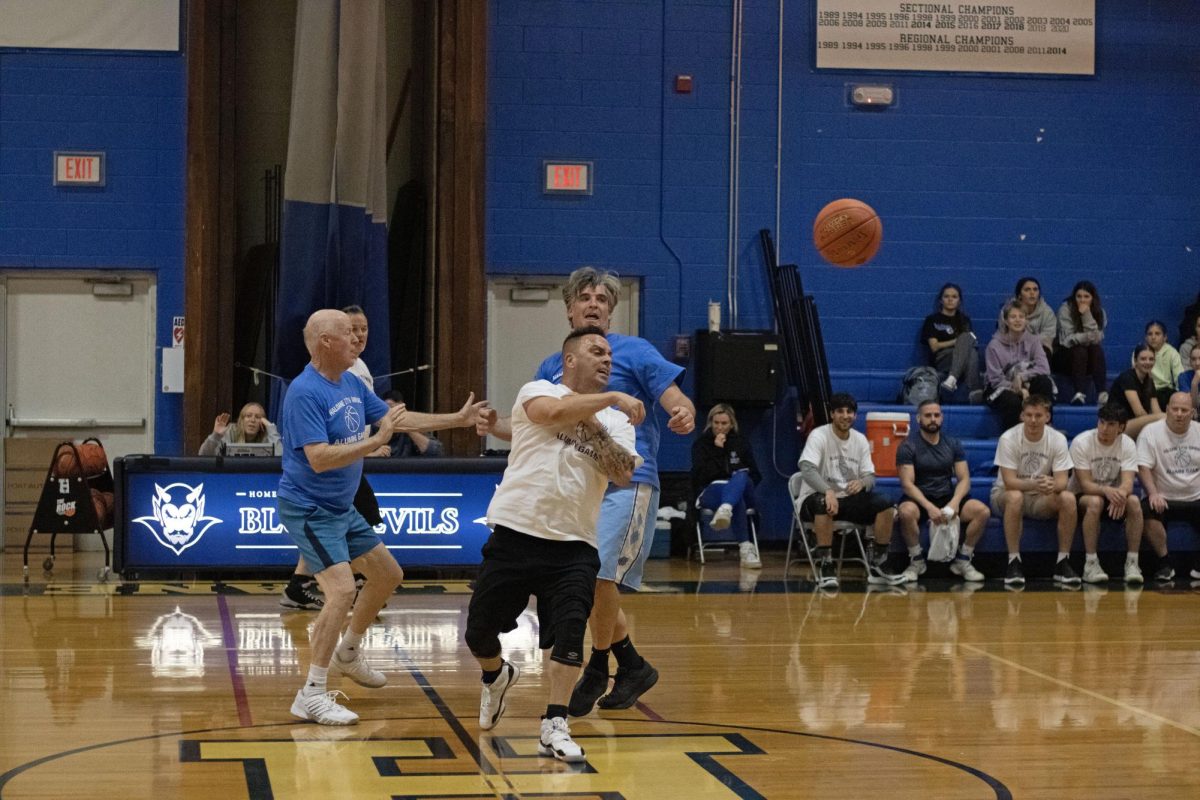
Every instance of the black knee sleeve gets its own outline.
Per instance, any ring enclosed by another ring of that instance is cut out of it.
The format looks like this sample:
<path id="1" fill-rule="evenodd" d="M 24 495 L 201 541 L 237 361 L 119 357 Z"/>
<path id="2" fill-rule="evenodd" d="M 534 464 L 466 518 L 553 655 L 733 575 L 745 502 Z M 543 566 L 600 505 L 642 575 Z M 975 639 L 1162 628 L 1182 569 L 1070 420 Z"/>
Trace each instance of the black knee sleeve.
<path id="1" fill-rule="evenodd" d="M 586 618 L 580 619 L 563 619 L 556 624 L 555 635 L 555 643 L 551 651 L 551 659 L 558 662 L 574 666 L 581 666 L 583 662 L 583 653 L 584 635 L 586 628 Z"/>

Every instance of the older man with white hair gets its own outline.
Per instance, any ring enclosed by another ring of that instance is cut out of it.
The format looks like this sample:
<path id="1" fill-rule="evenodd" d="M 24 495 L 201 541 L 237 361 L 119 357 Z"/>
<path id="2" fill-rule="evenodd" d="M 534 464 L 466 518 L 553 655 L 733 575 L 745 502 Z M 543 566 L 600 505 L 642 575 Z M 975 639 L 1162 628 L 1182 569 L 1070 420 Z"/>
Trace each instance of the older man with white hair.
<path id="1" fill-rule="evenodd" d="M 327 691 L 327 673 L 331 666 L 360 685 L 376 688 L 386 684 L 387 676 L 369 665 L 358 647 L 368 627 L 402 579 L 404 573 L 382 541 L 352 503 L 362 475 L 362 458 L 388 442 L 395 430 L 421 430 L 472 425 L 481 405 L 469 401 L 457 414 L 416 414 L 398 406 L 390 408 L 347 370 L 354 364 L 358 350 L 348 314 L 327 308 L 313 313 L 304 328 L 304 341 L 312 360 L 287 389 L 280 418 L 283 446 L 282 475 L 276 495 L 280 520 L 314 574 L 326 598 L 311 633 L 312 660 L 305 684 L 297 693 L 290 712 L 299 718 L 329 725 L 356 724 L 359 716 L 336 701 L 337 692 Z M 367 578 L 356 601 L 355 571 Z M 340 628 L 354 605 L 348 628 L 338 641 Z M 374 434 L 369 433 L 372 422 L 380 426 Z"/>

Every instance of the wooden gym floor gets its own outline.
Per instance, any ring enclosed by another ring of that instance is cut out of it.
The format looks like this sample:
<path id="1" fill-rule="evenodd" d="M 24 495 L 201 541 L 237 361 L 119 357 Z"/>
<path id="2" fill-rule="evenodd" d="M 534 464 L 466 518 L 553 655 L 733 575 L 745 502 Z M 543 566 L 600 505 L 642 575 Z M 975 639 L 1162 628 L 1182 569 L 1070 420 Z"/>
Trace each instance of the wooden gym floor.
<path id="1" fill-rule="evenodd" d="M 573 767 L 535 756 L 537 718 L 546 703 L 533 616 L 506 638 L 507 655 L 525 671 L 501 723 L 489 734 L 477 728 L 478 672 L 462 641 L 467 584 L 411 582 L 385 609 L 365 644 L 372 662 L 389 674 L 389 686 L 369 691 L 335 677 L 363 722 L 347 729 L 295 722 L 287 712 L 307 660 L 307 627 L 316 614 L 281 610 L 273 583 L 95 583 L 99 553 L 62 556 L 50 580 L 37 569 L 25 586 L 17 552 L 0 561 L 0 799 L 21 798 L 418 798 L 435 797 L 732 798 L 1018 798 L 1032 800 L 1200 797 L 1200 599 L 1184 580 L 1169 590 L 1127 590 L 1119 583 L 1071 592 L 1036 583 L 1016 594 L 991 583 L 974 592 L 946 582 L 909 590 L 865 591 L 861 583 L 828 597 L 801 580 L 782 581 L 782 558 L 769 552 L 761 576 L 741 574 L 735 560 L 652 562 L 651 591 L 626 598 L 638 648 L 662 671 L 660 683 L 634 708 L 573 720 L 572 731 L 587 751 L 587 764 Z"/>

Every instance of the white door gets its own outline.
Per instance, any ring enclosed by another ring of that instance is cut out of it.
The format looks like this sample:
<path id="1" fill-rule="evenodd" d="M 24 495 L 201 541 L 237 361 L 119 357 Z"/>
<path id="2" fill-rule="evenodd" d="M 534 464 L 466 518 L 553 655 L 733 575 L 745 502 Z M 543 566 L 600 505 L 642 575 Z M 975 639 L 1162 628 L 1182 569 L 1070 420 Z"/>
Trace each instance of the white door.
<path id="1" fill-rule="evenodd" d="M 487 318 L 487 398 L 502 416 L 509 416 L 520 387 L 532 379 L 539 365 L 548 355 L 561 349 L 562 343 L 569 330 L 562 294 L 565 276 L 546 277 L 498 277 L 489 279 Z M 637 336 L 640 283 L 635 279 L 621 279 L 621 294 L 610 324 L 611 332 Z M 487 448 L 508 449 L 509 443 L 488 436 Z"/>
<path id="2" fill-rule="evenodd" d="M 6 437 L 52 437 L 64 440 L 97 437 L 103 444 L 110 461 L 121 455 L 153 452 L 155 357 L 155 288 L 152 276 L 141 273 L 124 275 L 73 273 L 9 273 L 0 277 L 5 342 L 0 363 L 0 387 L 5 395 Z M 94 537 L 80 537 L 78 545 L 86 550 L 101 547 Z M 16 547 L 24 543 L 0 540 L 0 546 Z"/>

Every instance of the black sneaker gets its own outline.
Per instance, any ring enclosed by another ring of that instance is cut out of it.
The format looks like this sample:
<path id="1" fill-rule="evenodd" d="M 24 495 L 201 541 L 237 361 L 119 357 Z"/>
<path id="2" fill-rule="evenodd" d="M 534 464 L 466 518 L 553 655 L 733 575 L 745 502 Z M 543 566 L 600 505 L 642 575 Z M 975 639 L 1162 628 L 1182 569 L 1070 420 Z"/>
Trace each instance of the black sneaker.
<path id="1" fill-rule="evenodd" d="M 585 716 L 591 712 L 597 700 L 607 691 L 609 683 L 609 677 L 607 673 L 593 668 L 589 665 L 585 667 L 580 678 L 573 689 L 568 706 L 569 716 L 578 717 Z"/>
<path id="2" fill-rule="evenodd" d="M 626 709 L 632 707 L 643 694 L 655 685 L 659 677 L 658 671 L 645 659 L 641 668 L 634 670 L 627 670 L 618 668 L 612 689 L 608 694 L 600 698 L 597 704 L 601 709 L 610 710 Z"/>
<path id="3" fill-rule="evenodd" d="M 1004 583 L 1006 586 L 1011 585 L 1023 586 L 1026 580 L 1021 566 L 1021 560 L 1018 558 L 1010 561 L 1004 578 Z"/>
<path id="4" fill-rule="evenodd" d="M 1062 559 L 1055 566 L 1053 578 L 1056 583 L 1072 585 L 1081 584 L 1081 577 L 1074 571 L 1070 564 L 1068 559 Z"/>
<path id="5" fill-rule="evenodd" d="M 817 584 L 819 588 L 837 590 L 839 586 L 836 567 L 832 559 L 827 559 L 818 563 L 817 570 Z"/>
<path id="6" fill-rule="evenodd" d="M 289 581 L 279 601 L 281 606 L 299 610 L 320 610 L 323 606 L 323 598 L 316 593 L 318 586 L 315 580 L 310 580 L 306 582 Z"/>
<path id="7" fill-rule="evenodd" d="M 1157 582 L 1165 583 L 1173 581 L 1175 578 L 1175 571 L 1168 563 L 1159 568 L 1154 574 L 1153 579 Z"/>

